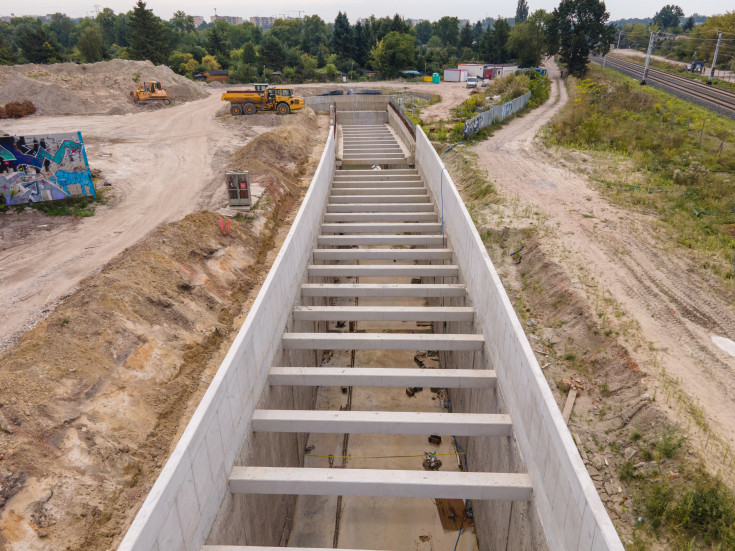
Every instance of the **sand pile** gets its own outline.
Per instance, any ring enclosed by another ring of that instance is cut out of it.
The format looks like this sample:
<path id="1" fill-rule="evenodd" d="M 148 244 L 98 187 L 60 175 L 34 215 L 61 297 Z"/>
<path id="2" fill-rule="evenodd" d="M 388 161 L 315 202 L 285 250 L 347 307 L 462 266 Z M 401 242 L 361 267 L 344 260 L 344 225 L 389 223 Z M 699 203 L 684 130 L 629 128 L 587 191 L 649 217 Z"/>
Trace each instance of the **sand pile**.
<path id="1" fill-rule="evenodd" d="M 105 62 L 78 65 L 71 63 L 44 65 L 32 64 L 0 67 L 0 104 L 16 101 L 30 100 L 35 104 L 40 115 L 69 115 L 124 114 L 140 109 L 132 103 L 129 93 L 141 81 L 161 81 L 175 104 L 191 101 L 208 94 L 206 85 L 194 82 L 174 72 L 165 65 L 156 66 L 149 61 L 114 60 Z"/>

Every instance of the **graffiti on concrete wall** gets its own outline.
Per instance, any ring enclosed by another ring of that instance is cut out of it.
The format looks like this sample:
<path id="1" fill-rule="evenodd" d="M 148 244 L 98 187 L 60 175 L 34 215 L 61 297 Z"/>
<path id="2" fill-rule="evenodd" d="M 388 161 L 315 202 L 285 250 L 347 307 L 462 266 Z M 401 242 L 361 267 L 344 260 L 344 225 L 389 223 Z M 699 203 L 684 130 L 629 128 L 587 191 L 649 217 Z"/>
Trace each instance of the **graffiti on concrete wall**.
<path id="1" fill-rule="evenodd" d="M 8 205 L 16 205 L 76 197 L 89 196 L 97 198 L 88 163 L 81 132 L 32 136 L 0 136 L 0 201 Z"/>
<path id="2" fill-rule="evenodd" d="M 486 111 L 480 113 L 471 119 L 465 122 L 464 135 L 474 134 L 482 128 L 486 127 L 492 124 L 496 121 L 501 121 L 523 108 L 527 103 L 532 93 L 528 92 L 527 93 L 505 104 L 496 106 Z"/>

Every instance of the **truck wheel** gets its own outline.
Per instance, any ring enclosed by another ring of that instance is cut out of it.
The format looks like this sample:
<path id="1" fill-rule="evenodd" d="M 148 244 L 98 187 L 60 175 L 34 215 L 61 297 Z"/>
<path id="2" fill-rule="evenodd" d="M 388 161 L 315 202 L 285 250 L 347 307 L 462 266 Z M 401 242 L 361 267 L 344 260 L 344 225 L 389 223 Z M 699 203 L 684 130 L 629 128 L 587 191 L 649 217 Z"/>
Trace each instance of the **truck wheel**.
<path id="1" fill-rule="evenodd" d="M 277 113 L 280 115 L 285 115 L 289 113 L 290 111 L 290 107 L 288 104 L 284 103 L 279 103 L 277 107 Z"/>
<path id="2" fill-rule="evenodd" d="M 248 115 L 252 115 L 256 113 L 257 110 L 255 105 L 252 103 L 246 103 L 244 106 L 244 113 Z"/>
<path id="3" fill-rule="evenodd" d="M 241 105 L 237 104 L 232 104 L 230 109 L 231 115 L 236 116 L 242 115 L 243 111 Z"/>

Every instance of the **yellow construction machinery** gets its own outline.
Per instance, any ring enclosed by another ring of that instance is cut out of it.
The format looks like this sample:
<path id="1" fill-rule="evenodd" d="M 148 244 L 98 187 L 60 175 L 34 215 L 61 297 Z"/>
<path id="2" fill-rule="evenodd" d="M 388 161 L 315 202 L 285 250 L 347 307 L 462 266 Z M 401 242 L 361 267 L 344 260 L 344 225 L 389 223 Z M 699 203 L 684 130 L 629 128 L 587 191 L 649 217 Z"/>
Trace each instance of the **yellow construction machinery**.
<path id="1" fill-rule="evenodd" d="M 155 101 L 160 101 L 167 105 L 171 104 L 171 101 L 166 91 L 160 82 L 153 81 L 151 82 L 145 82 L 137 86 L 136 90 L 130 92 L 134 102 L 137 103 L 145 103 Z"/>
<path id="2" fill-rule="evenodd" d="M 272 88 L 267 84 L 255 84 L 253 90 L 233 90 L 225 92 L 220 99 L 231 102 L 230 111 L 233 116 L 245 114 L 250 115 L 254 114 L 258 111 L 274 111 L 279 114 L 284 115 L 306 106 L 303 98 L 293 95 L 293 90 L 285 88 Z"/>

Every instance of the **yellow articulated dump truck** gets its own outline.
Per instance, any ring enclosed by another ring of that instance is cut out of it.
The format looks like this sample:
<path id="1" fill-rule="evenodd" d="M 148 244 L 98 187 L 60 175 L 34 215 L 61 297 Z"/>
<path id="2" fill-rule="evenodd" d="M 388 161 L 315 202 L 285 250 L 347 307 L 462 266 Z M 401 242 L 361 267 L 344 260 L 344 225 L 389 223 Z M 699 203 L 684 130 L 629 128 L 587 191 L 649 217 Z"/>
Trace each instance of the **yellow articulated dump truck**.
<path id="1" fill-rule="evenodd" d="M 253 90 L 231 90 L 224 93 L 221 99 L 230 102 L 230 113 L 234 116 L 245 114 L 250 116 L 258 111 L 274 111 L 279 114 L 284 115 L 291 111 L 305 107 L 305 102 L 303 98 L 293 95 L 292 89 L 282 88 L 273 88 L 266 84 L 255 84 Z"/>

